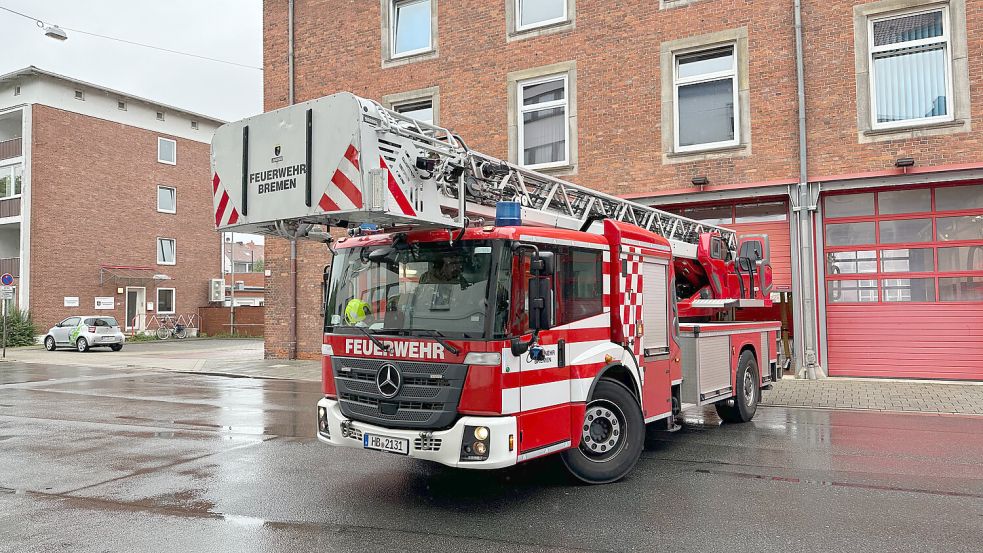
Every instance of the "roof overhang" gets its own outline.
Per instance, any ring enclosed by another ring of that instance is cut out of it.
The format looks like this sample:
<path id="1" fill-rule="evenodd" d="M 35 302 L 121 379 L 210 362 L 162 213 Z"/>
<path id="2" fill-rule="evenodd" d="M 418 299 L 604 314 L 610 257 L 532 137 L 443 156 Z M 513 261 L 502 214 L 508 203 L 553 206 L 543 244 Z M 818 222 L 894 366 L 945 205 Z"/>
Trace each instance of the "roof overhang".
<path id="1" fill-rule="evenodd" d="M 100 268 L 100 285 L 103 285 L 110 281 L 119 284 L 147 283 L 172 280 L 169 275 L 158 273 L 153 267 L 131 266 L 120 266 L 102 265 Z"/>

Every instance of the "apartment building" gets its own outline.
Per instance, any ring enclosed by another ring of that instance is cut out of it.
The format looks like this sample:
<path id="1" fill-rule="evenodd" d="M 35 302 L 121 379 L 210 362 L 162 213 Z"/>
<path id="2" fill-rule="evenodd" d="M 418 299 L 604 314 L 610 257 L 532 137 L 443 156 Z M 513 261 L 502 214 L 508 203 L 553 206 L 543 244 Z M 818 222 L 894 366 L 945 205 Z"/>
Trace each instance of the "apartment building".
<path id="1" fill-rule="evenodd" d="M 980 118 L 983 100 L 970 85 L 983 79 L 983 36 L 983 3 L 978 0 L 801 0 L 802 56 L 797 56 L 795 1 L 687 0 L 604 2 L 597 0 L 375 0 L 363 2 L 355 15 L 351 3 L 338 0 L 293 0 L 293 37 L 286 1 L 264 2 L 265 100 L 267 110 L 347 89 L 458 132 L 473 148 L 595 188 L 770 239 L 780 317 L 783 304 L 792 309 L 786 327 L 793 335 L 797 366 L 818 375 L 983 379 L 983 134 Z M 268 241 L 267 352 L 269 356 L 316 356 L 320 349 L 320 278 L 329 257 L 322 247 L 303 243 L 297 248 L 297 286 L 292 285 L 290 246 L 281 240 Z M 291 334 L 291 306 L 297 301 L 297 335 Z M 800 73 L 804 102 L 798 98 Z"/>
<path id="2" fill-rule="evenodd" d="M 221 274 L 221 237 L 214 231 L 209 174 L 210 139 L 222 121 L 32 67 L 0 76 L 0 271 L 15 275 L 16 307 L 31 311 L 41 331 L 71 315 L 97 313 L 114 316 L 128 328 L 144 329 L 153 315 L 188 315 L 207 303 L 208 279 Z"/>

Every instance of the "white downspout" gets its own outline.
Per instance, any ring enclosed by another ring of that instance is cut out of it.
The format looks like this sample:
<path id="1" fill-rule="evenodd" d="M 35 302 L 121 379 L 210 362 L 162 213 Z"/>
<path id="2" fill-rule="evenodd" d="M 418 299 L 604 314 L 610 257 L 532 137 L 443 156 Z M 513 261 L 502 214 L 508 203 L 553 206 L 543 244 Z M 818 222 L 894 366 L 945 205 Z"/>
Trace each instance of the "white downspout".
<path id="1" fill-rule="evenodd" d="M 294 359 L 298 358 L 298 318 L 297 314 L 298 308 L 297 249 L 297 240 L 290 240 L 290 275 L 291 285 L 290 327 L 289 358 Z M 294 51 L 294 0 L 289 0 L 288 7 L 288 104 L 292 106 L 295 102 L 294 64 L 295 60 Z"/>

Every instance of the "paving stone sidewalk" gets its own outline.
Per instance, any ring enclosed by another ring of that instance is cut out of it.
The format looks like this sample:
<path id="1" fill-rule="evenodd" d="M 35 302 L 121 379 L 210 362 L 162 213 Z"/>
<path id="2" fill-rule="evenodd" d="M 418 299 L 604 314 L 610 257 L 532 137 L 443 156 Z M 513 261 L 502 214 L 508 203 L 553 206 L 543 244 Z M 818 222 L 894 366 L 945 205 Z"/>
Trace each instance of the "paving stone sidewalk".
<path id="1" fill-rule="evenodd" d="M 830 378 L 823 380 L 793 380 L 785 379 L 775 384 L 772 390 L 763 391 L 761 405 L 819 408 L 964 414 L 983 414 L 983 384 L 846 378 Z"/>

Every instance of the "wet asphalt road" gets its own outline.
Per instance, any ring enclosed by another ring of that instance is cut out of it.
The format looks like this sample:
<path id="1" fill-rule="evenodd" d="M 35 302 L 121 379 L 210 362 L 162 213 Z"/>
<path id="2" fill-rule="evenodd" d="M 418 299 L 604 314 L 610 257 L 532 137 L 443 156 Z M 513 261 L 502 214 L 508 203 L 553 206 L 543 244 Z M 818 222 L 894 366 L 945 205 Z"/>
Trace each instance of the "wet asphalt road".
<path id="1" fill-rule="evenodd" d="M 317 383 L 245 379 L 134 370 L 4 364 L 0 366 L 0 551 L 404 551 L 752 551 L 859 551 L 978 552 L 983 550 L 983 418 L 763 408 L 751 424 L 721 426 L 712 411 L 689 417 L 683 431 L 673 434 L 649 433 L 644 457 L 629 478 L 616 484 L 594 488 L 572 483 L 554 458 L 498 472 L 464 472 L 375 452 L 330 449 L 314 440 L 314 404 L 319 396 Z"/>

